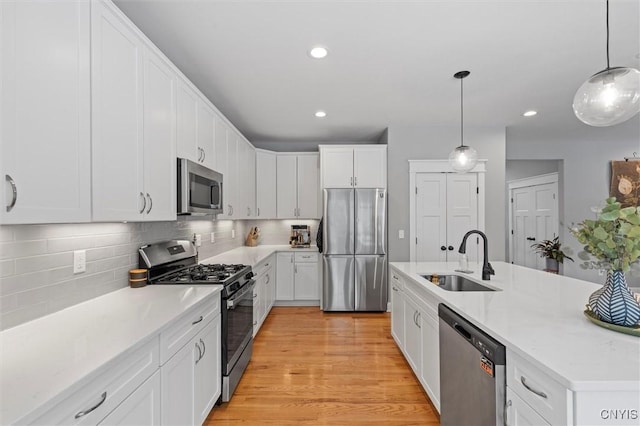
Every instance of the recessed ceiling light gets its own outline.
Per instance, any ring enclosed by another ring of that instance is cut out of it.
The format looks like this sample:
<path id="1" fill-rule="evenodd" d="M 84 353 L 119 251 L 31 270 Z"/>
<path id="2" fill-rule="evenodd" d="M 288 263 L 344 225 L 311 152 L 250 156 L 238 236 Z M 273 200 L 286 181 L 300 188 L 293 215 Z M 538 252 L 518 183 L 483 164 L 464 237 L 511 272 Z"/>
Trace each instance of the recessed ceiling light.
<path id="1" fill-rule="evenodd" d="M 324 47 L 318 46 L 316 46 L 309 51 L 310 56 L 317 59 L 325 58 L 328 54 L 328 50 Z"/>
<path id="2" fill-rule="evenodd" d="M 323 118 L 327 115 L 325 111 L 318 111 L 315 113 L 315 117 L 319 118 Z"/>
<path id="3" fill-rule="evenodd" d="M 523 116 L 527 117 L 531 117 L 537 115 L 537 111 L 533 110 L 530 110 L 523 113 Z"/>

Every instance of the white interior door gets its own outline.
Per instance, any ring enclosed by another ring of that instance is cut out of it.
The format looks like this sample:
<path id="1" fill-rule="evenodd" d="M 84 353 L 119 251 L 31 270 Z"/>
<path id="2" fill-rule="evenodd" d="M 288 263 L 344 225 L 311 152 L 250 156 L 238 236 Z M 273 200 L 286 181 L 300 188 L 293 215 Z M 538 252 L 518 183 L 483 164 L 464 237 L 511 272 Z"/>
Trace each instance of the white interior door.
<path id="1" fill-rule="evenodd" d="M 417 173 L 416 178 L 416 248 L 416 261 L 446 261 L 447 245 L 446 223 L 447 209 L 446 174 L 442 173 Z"/>
<path id="2" fill-rule="evenodd" d="M 537 184 L 510 189 L 512 230 L 511 241 L 512 263 L 523 266 L 539 269 L 545 269 L 545 260 L 535 253 L 531 245 L 544 240 L 551 239 L 558 235 L 559 229 L 558 192 L 558 182 L 554 182 Z"/>
<path id="3" fill-rule="evenodd" d="M 478 229 L 478 192 L 477 174 L 471 173 L 459 174 L 450 172 L 447 176 L 447 249 L 449 261 L 455 261 L 458 257 L 458 249 L 466 232 L 471 230 Z M 474 262 L 478 260 L 478 255 L 479 237 L 475 235 L 467 240 L 466 251 L 469 260 Z M 450 247 L 454 247 L 454 250 L 449 250 Z"/>

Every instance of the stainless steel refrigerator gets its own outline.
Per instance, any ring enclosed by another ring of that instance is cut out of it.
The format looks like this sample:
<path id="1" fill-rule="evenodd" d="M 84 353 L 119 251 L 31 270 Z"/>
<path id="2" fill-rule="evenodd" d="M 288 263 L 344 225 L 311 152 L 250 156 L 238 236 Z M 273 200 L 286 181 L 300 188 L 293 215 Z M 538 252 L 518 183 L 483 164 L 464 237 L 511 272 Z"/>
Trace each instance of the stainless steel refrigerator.
<path id="1" fill-rule="evenodd" d="M 323 227 L 323 311 L 386 311 L 387 307 L 386 211 L 386 189 L 380 188 L 371 189 L 323 189 L 324 206 Z"/>

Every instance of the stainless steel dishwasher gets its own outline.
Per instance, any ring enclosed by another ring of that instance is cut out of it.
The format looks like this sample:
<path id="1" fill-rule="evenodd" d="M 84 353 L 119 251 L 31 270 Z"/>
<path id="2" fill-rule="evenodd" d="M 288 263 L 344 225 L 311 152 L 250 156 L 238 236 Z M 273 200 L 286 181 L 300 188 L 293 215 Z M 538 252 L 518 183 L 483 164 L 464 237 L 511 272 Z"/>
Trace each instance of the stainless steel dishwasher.
<path id="1" fill-rule="evenodd" d="M 505 384 L 505 347 L 501 344 L 445 305 L 441 303 L 438 308 L 439 319 L 441 426 L 485 426 L 504 425 Z"/>

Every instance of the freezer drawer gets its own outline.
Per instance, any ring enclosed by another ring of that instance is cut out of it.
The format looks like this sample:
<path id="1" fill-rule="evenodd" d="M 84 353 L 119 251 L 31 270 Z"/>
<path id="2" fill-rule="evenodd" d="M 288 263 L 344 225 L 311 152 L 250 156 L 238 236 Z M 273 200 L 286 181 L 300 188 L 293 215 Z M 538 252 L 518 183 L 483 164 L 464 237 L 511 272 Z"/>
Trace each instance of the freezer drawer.
<path id="1" fill-rule="evenodd" d="M 354 256 L 323 256 L 323 311 L 353 311 L 355 306 L 354 295 L 355 297 L 354 280 Z"/>
<path id="2" fill-rule="evenodd" d="M 372 188 L 368 189 L 355 189 L 355 255 L 382 255 L 386 254 L 386 189 L 382 188 Z"/>
<path id="3" fill-rule="evenodd" d="M 327 255 L 345 255 L 354 253 L 354 193 L 353 189 L 323 189 L 324 205 L 323 234 L 323 252 Z"/>
<path id="4" fill-rule="evenodd" d="M 386 256 L 355 256 L 355 275 L 354 279 L 355 293 L 355 311 L 386 311 L 388 294 L 387 287 L 387 267 Z"/>

